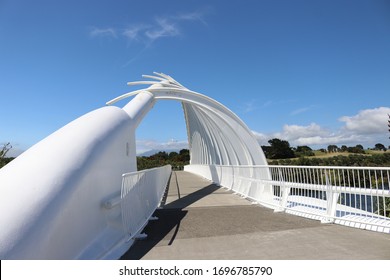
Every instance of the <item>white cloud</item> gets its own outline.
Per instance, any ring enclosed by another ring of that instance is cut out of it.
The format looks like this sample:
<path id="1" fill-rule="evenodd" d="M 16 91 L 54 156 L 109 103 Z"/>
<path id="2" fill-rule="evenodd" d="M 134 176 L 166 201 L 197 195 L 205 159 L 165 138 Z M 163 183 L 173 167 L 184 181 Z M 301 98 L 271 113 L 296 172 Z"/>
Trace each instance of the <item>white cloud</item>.
<path id="1" fill-rule="evenodd" d="M 149 29 L 145 32 L 146 37 L 153 41 L 163 37 L 174 37 L 179 35 L 180 33 L 178 28 L 175 23 L 174 23 L 170 21 L 166 18 L 157 18 L 156 21 L 157 25 L 155 25 Z"/>
<path id="2" fill-rule="evenodd" d="M 315 123 L 310 123 L 312 124 L 306 126 L 294 125 L 284 125 L 281 132 L 274 133 L 266 135 L 263 135 L 262 140 L 267 139 L 277 138 L 289 141 L 292 146 L 299 146 L 308 145 L 306 146 L 315 145 L 319 145 L 338 144 L 341 142 L 349 140 L 341 134 L 335 133 L 328 130 Z"/>
<path id="3" fill-rule="evenodd" d="M 271 135 L 273 134 L 266 134 L 251 130 L 253 131 L 250 132 L 252 132 L 259 143 L 261 145 L 268 145 L 268 143 L 267 141 L 273 138 L 276 138 Z"/>
<path id="4" fill-rule="evenodd" d="M 386 147 L 389 135 L 387 126 L 388 114 L 390 114 L 390 107 L 379 107 L 381 108 L 368 109 L 360 111 L 356 116 L 344 116 L 338 119 L 346 124 L 338 130 L 332 131 L 321 126 L 315 123 L 306 126 L 296 125 L 284 125 L 282 131 L 279 132 L 266 134 L 257 132 L 253 132 L 261 145 L 268 145 L 268 139 L 277 138 L 289 141 L 292 146 L 300 146 L 304 145 L 311 146 L 321 146 L 333 144 L 338 145 L 354 145 L 361 144 L 367 147 L 372 147 L 377 143 L 383 143 Z"/>
<path id="5" fill-rule="evenodd" d="M 127 28 L 123 31 L 122 35 L 128 39 L 133 40 L 138 40 L 141 36 L 142 38 L 142 31 L 149 28 L 147 25 L 139 24 L 135 25 L 133 25 Z"/>
<path id="6" fill-rule="evenodd" d="M 113 28 L 99 28 L 93 27 L 89 33 L 91 37 L 108 37 L 117 38 L 117 33 L 115 29 Z"/>
<path id="7" fill-rule="evenodd" d="M 319 145 L 323 146 L 324 145 L 328 145 L 333 144 L 337 145 L 341 144 L 344 145 L 350 144 L 355 145 L 358 143 L 366 143 L 368 139 L 364 139 L 361 137 L 357 137 L 353 135 L 333 134 L 331 134 L 327 136 L 319 136 L 301 137 L 296 139 L 291 143 L 295 146 L 305 146 L 303 145 L 311 146 L 315 145 L 315 146 Z"/>
<path id="8" fill-rule="evenodd" d="M 173 16 L 157 17 L 151 22 L 143 22 L 135 23 L 124 29 L 112 28 L 98 28 L 94 27 L 89 33 L 91 37 L 104 37 L 119 38 L 120 35 L 130 41 L 139 42 L 148 46 L 157 40 L 163 38 L 181 36 L 181 30 L 180 26 L 182 22 L 187 21 L 193 22 L 197 21 L 207 25 L 204 19 L 205 12 L 196 11 L 198 12 L 187 13 L 183 13 Z"/>
<path id="9" fill-rule="evenodd" d="M 159 150 L 163 151 L 168 150 L 175 150 L 188 149 L 188 141 L 186 140 L 179 141 L 174 139 L 172 139 L 166 142 L 160 142 L 153 140 L 137 140 L 136 143 L 137 154 L 138 154 L 153 150 Z"/>
<path id="10" fill-rule="evenodd" d="M 329 132 L 322 128 L 317 124 L 313 123 L 311 123 L 311 124 L 307 126 L 291 125 L 284 125 L 281 135 L 288 139 L 295 140 L 301 138 L 306 138 L 315 136 L 319 136 L 324 137 L 329 134 Z"/>
<path id="11" fill-rule="evenodd" d="M 378 107 L 380 108 L 368 109 L 360 111 L 357 115 L 351 117 L 347 116 L 344 116 L 339 119 L 340 121 L 345 122 L 345 129 L 348 131 L 361 134 L 377 134 L 384 133 L 388 131 L 387 123 L 388 119 L 388 114 L 390 114 L 390 107 Z"/>

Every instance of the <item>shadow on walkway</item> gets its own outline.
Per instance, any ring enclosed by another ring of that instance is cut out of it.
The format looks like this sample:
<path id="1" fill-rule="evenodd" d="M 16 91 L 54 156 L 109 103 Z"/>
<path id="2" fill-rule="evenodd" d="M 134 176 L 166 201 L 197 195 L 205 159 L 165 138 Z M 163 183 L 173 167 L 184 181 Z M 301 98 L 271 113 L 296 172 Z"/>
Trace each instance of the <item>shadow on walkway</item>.
<path id="1" fill-rule="evenodd" d="M 167 189 L 161 203 L 162 208 L 155 211 L 154 216 L 158 217 L 158 221 L 152 221 L 148 223 L 143 232 L 147 234 L 148 237 L 144 240 L 138 240 L 133 245 L 120 259 L 132 260 L 136 260 L 140 259 L 159 243 L 163 246 L 169 246 L 173 243 L 180 228 L 180 224 L 182 220 L 187 214 L 188 211 L 183 209 L 221 188 L 214 184 L 211 184 L 205 187 L 183 197 L 181 197 L 180 191 L 180 187 L 177 180 L 177 176 L 175 172 L 173 172 L 169 181 Z M 165 204 L 166 201 L 171 188 L 173 184 L 171 184 L 172 176 L 175 176 L 178 199 L 170 203 Z"/>

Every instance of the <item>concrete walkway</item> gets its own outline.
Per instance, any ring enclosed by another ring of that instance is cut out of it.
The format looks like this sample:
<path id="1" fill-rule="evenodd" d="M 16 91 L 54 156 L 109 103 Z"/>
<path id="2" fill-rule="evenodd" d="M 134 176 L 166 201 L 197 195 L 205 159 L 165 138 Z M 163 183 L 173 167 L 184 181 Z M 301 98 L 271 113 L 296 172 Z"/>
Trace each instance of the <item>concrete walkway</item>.
<path id="1" fill-rule="evenodd" d="M 283 213 L 275 213 L 270 209 L 252 204 L 248 201 L 199 177 L 189 173 L 173 171 L 163 208 L 155 213 L 159 220 L 150 222 L 144 231 L 149 235 L 147 239 L 135 243 L 121 259 L 263 259 L 278 260 L 293 259 L 302 260 L 321 259 L 364 259 L 390 259 L 390 234 L 379 233 L 331 224 L 322 224 L 318 221 L 311 220 Z"/>

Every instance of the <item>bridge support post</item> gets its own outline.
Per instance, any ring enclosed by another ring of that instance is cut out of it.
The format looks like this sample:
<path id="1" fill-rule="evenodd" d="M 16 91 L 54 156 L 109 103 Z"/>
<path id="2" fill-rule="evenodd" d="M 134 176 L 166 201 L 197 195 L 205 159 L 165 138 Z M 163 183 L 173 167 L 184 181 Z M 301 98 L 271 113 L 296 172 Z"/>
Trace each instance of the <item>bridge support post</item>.
<path id="1" fill-rule="evenodd" d="M 274 210 L 274 212 L 284 212 L 287 206 L 287 203 L 288 197 L 290 193 L 291 187 L 287 187 L 285 183 L 284 178 L 282 172 L 280 168 L 278 168 L 279 180 L 281 182 L 280 187 L 281 194 L 281 198 L 279 207 Z"/>
<path id="2" fill-rule="evenodd" d="M 339 196 L 339 193 L 335 193 L 331 190 L 329 190 L 326 192 L 327 200 L 327 217 L 326 217 L 320 221 L 323 223 L 334 223 L 335 218 L 336 216 L 337 204 Z"/>
<path id="3" fill-rule="evenodd" d="M 336 216 L 337 204 L 339 196 L 339 193 L 333 191 L 333 187 L 331 183 L 330 182 L 329 177 L 327 172 L 325 172 L 326 188 L 327 210 L 326 217 L 320 221 L 323 223 L 334 223 L 334 221 Z"/>
<path id="4" fill-rule="evenodd" d="M 285 211 L 287 207 L 287 203 L 288 197 L 290 193 L 291 187 L 286 187 L 283 182 L 280 187 L 281 187 L 281 191 L 282 193 L 279 207 L 274 210 L 274 212 L 283 212 Z"/>

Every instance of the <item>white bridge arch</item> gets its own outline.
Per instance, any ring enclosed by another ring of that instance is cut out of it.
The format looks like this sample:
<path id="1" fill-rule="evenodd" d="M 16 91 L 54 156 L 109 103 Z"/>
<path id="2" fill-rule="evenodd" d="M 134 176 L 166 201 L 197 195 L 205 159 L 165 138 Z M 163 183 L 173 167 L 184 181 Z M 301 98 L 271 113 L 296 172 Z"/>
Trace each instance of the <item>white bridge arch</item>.
<path id="1" fill-rule="evenodd" d="M 239 165 L 262 165 L 267 163 L 263 152 L 254 136 L 245 124 L 230 110 L 218 102 L 202 94 L 189 90 L 167 75 L 155 73 L 157 76 L 144 75 L 144 77 L 156 79 L 159 81 L 144 82 L 144 81 L 127 83 L 130 85 L 149 84 L 153 85 L 147 89 L 130 92 L 108 102 L 107 105 L 111 105 L 120 100 L 135 95 L 144 95 L 145 92 L 152 93 L 154 100 L 174 100 L 182 102 L 187 129 L 191 155 L 191 164 L 198 164 Z"/>
<path id="2" fill-rule="evenodd" d="M 144 75 L 151 81 L 132 82 L 128 85 L 148 85 L 149 87 L 131 92 L 109 101 L 108 106 L 122 99 L 135 96 L 124 108 L 106 106 L 86 114 L 63 127 L 38 143 L 0 170 L 0 259 L 106 259 L 119 258 L 131 245 L 133 240 L 146 224 L 161 200 L 171 171 L 169 166 L 137 173 L 135 131 L 140 122 L 158 100 L 174 100 L 182 102 L 187 129 L 191 161 L 185 170 L 198 174 L 251 199 L 280 211 L 292 212 L 327 222 L 349 223 L 355 219 L 359 220 L 355 225 L 375 230 L 389 232 L 390 226 L 386 201 L 390 196 L 388 183 L 390 168 L 368 168 L 292 167 L 268 166 L 262 150 L 251 131 L 235 114 L 218 102 L 204 95 L 189 90 L 167 75 L 157 73 L 153 76 Z M 362 183 L 357 179 L 368 178 Z"/>
<path id="3" fill-rule="evenodd" d="M 155 76 L 144 75 L 152 81 L 132 82 L 128 85 L 151 85 L 147 88 L 131 92 L 106 103 L 111 105 L 120 100 L 131 96 L 135 96 L 123 109 L 113 106 L 106 106 L 80 117 L 52 134 L 35 145 L 9 164 L 0 170 L 1 193 L 0 198 L 0 259 L 14 258 L 35 259 L 114 258 L 127 246 L 120 246 L 123 240 L 123 231 L 116 228 L 123 215 L 117 206 L 120 201 L 122 174 L 137 171 L 136 158 L 135 130 L 143 118 L 158 100 L 174 100 L 182 102 L 187 128 L 192 164 L 208 166 L 217 165 L 262 165 L 267 163 L 260 146 L 249 129 L 235 114 L 213 99 L 187 89 L 169 76 L 155 72 Z M 207 176 L 207 172 L 200 170 Z"/>

